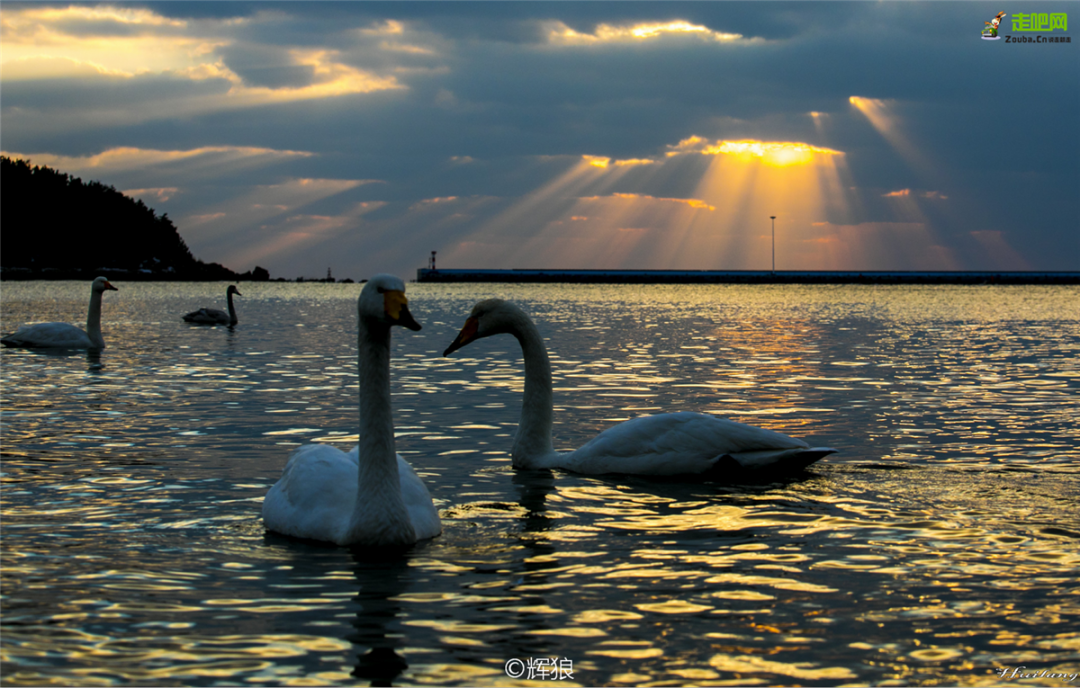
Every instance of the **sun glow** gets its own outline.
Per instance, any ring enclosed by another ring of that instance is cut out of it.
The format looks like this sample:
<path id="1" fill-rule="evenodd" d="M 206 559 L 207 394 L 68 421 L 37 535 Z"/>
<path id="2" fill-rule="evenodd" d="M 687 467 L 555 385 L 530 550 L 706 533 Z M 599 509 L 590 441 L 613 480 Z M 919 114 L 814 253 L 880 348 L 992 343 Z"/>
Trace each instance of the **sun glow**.
<path id="1" fill-rule="evenodd" d="M 613 160 L 608 157 L 585 155 L 581 157 L 590 165 L 602 169 L 606 169 L 611 165 L 618 167 L 629 167 L 655 164 L 657 161 L 650 159 L 646 159 L 638 158 Z"/>
<path id="2" fill-rule="evenodd" d="M 614 165 L 619 166 L 651 165 L 656 163 L 656 161 L 651 159 L 643 159 L 635 158 L 633 159 L 614 160 Z"/>
<path id="3" fill-rule="evenodd" d="M 689 153 L 698 153 L 704 155 L 728 155 L 740 157 L 745 160 L 756 159 L 769 165 L 781 167 L 795 165 L 805 165 L 813 163 L 816 156 L 843 155 L 838 151 L 801 142 L 761 141 L 752 139 L 742 140 L 718 140 L 711 143 L 699 137 L 694 136 L 683 140 L 673 146 L 669 146 L 668 157 Z"/>
<path id="4" fill-rule="evenodd" d="M 714 31 L 705 26 L 695 25 L 683 20 L 676 21 L 616 26 L 605 24 L 596 25 L 594 33 L 581 33 L 571 28 L 562 22 L 553 22 L 548 29 L 549 40 L 553 43 L 586 45 L 653 40 L 669 35 L 678 36 L 691 36 L 719 42 L 739 41 L 744 37 L 740 34 Z"/>
<path id="5" fill-rule="evenodd" d="M 685 21 L 674 21 L 670 23 L 637 25 L 628 29 L 632 36 L 639 39 L 655 37 L 665 33 L 674 33 L 697 34 L 719 40 L 730 40 L 742 37 L 738 34 L 723 34 L 712 31 L 705 26 L 693 25 Z M 614 33 L 620 35 L 626 29 L 617 29 Z"/>
<path id="6" fill-rule="evenodd" d="M 88 67 L 106 75 L 130 77 L 149 72 L 181 71 L 205 62 L 207 54 L 224 43 L 218 39 L 184 34 L 191 28 L 188 22 L 164 17 L 148 9 L 107 6 L 88 7 L 74 5 L 65 7 L 23 7 L 5 11 L 0 29 L 3 45 L 3 80 L 17 80 L 38 78 L 77 77 L 85 74 Z"/>

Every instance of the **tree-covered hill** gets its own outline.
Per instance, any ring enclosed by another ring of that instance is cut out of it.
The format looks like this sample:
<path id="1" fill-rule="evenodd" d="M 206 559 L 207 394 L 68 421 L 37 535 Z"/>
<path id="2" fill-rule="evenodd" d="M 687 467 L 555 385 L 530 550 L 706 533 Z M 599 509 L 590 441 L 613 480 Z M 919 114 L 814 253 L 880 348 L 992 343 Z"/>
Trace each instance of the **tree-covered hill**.
<path id="1" fill-rule="evenodd" d="M 91 278 L 101 273 L 116 278 L 198 280 L 269 279 L 269 274 L 262 268 L 240 275 L 217 263 L 205 263 L 195 258 L 166 214 L 158 215 L 141 201 L 129 198 L 114 188 L 96 181 L 88 182 L 45 166 L 31 166 L 29 161 L 0 156 L 0 274 L 3 278 L 70 279 Z"/>

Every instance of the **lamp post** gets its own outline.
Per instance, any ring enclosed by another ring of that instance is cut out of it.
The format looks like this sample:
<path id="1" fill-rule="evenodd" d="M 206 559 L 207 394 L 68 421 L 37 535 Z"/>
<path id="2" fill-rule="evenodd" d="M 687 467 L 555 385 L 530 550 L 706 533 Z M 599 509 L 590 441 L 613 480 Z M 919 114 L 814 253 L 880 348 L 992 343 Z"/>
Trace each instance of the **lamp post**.
<path id="1" fill-rule="evenodd" d="M 769 216 L 772 221 L 772 274 L 775 275 L 775 222 L 776 216 Z"/>

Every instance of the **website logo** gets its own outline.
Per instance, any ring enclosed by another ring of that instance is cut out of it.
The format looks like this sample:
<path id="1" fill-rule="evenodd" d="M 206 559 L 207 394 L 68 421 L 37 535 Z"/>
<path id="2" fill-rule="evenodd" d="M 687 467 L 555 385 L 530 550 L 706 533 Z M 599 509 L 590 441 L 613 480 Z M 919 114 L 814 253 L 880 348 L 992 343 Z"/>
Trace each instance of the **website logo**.
<path id="1" fill-rule="evenodd" d="M 983 40 L 999 40 L 998 29 L 1002 19 L 1008 15 L 1004 12 L 1000 12 L 990 21 L 984 22 L 985 26 L 981 35 Z"/>
<path id="2" fill-rule="evenodd" d="M 984 27 L 981 32 L 981 40 L 996 41 L 1004 38 L 1004 43 L 1046 44 L 1057 43 L 1071 43 L 1071 37 L 1067 36 L 1067 13 L 1047 13 L 1037 12 L 1008 14 L 1002 10 L 989 21 L 984 21 Z M 1011 17 L 1011 34 L 999 35 L 999 29 L 1004 29 L 1002 22 L 1005 17 Z"/>

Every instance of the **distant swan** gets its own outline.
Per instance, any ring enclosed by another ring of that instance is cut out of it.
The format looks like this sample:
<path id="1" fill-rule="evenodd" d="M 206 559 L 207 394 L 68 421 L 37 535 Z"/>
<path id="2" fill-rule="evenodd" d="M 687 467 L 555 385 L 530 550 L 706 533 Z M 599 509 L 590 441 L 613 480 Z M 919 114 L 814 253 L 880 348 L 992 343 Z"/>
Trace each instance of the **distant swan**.
<path id="1" fill-rule="evenodd" d="M 332 542 L 341 545 L 393 546 L 410 544 L 441 534 L 441 522 L 427 488 L 409 465 L 395 450 L 390 388 L 390 350 L 391 326 L 399 325 L 415 331 L 422 328 L 408 311 L 404 282 L 395 276 L 377 275 L 364 286 L 358 301 L 359 445 L 347 454 L 323 443 L 303 446 L 290 457 L 281 477 L 268 493 L 262 506 L 262 519 L 269 530 L 296 537 Z"/>
<path id="2" fill-rule="evenodd" d="M 226 293 L 227 299 L 228 313 L 218 309 L 206 308 L 205 307 L 182 316 L 184 321 L 195 324 L 224 325 L 236 325 L 238 321 L 233 301 L 233 295 L 242 296 L 235 285 L 229 285 Z"/>
<path id="3" fill-rule="evenodd" d="M 552 448 L 553 392 L 550 362 L 540 333 L 528 315 L 518 306 L 500 299 L 489 299 L 476 304 L 458 336 L 444 352 L 444 356 L 478 339 L 502 333 L 513 335 L 521 344 L 525 368 L 525 384 L 522 409 L 517 435 L 511 452 L 513 468 L 522 469 L 559 468 L 583 474 L 604 474 L 611 473 L 657 475 L 698 474 L 713 470 L 739 472 L 750 470 L 766 473 L 800 470 L 836 450 L 826 447 L 810 448 L 806 442 L 775 432 L 700 413 L 669 413 L 635 418 L 609 428 L 575 451 L 559 454 Z"/>
<path id="4" fill-rule="evenodd" d="M 105 349 L 105 344 L 100 327 L 103 292 L 110 290 L 117 290 L 104 276 L 95 278 L 92 284 L 85 331 L 68 323 L 54 322 L 21 326 L 15 333 L 3 337 L 0 341 L 7 347 L 38 348 Z"/>

